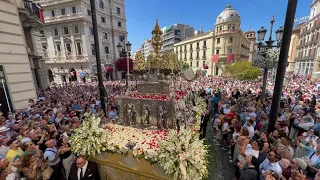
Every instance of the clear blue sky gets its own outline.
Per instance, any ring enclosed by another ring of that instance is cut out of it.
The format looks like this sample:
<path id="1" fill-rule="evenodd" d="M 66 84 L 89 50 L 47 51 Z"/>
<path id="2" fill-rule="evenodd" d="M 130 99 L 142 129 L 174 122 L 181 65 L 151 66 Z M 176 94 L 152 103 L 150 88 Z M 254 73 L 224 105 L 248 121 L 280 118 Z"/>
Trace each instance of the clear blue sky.
<path id="1" fill-rule="evenodd" d="M 227 4 L 231 4 L 233 8 L 237 10 L 241 17 L 242 22 L 241 24 L 241 28 L 244 32 L 250 29 L 257 31 L 262 25 L 269 29 L 271 16 L 274 15 L 276 20 L 274 31 L 284 24 L 287 2 L 287 0 L 125 0 L 127 23 L 127 28 L 129 40 L 132 44 L 132 51 L 135 51 L 142 43 L 146 39 L 151 37 L 151 32 L 154 27 L 156 19 L 159 19 L 159 23 L 160 27 L 168 26 L 177 23 L 187 24 L 195 28 L 195 30 L 199 30 L 201 24 L 204 31 L 208 31 L 210 28 L 214 29 L 215 22 L 217 17 L 224 9 Z M 311 0 L 299 0 L 296 15 L 296 17 L 301 17 L 309 15 Z"/>

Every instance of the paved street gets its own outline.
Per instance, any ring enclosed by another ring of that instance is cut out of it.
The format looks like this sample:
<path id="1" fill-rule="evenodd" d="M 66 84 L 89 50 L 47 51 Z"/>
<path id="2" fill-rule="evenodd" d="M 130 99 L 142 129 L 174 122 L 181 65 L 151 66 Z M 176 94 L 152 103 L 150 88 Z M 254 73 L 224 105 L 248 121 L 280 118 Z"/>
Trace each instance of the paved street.
<path id="1" fill-rule="evenodd" d="M 210 154 L 209 161 L 209 168 L 208 166 L 209 172 L 209 176 L 206 180 L 233 180 L 234 170 L 232 163 L 229 162 L 229 158 L 227 152 L 228 151 L 223 150 L 213 142 L 213 135 L 212 124 L 211 120 L 208 124 L 206 138 L 205 143 L 210 146 L 209 147 L 209 156 Z"/>

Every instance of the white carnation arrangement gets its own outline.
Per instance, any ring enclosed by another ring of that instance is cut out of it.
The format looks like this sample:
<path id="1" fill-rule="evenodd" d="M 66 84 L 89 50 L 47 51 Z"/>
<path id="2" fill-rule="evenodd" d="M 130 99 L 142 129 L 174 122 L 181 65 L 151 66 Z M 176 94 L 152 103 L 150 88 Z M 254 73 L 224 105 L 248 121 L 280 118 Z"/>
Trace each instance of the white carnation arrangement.
<path id="1" fill-rule="evenodd" d="M 71 136 L 70 140 L 71 144 L 71 151 L 77 155 L 90 156 L 94 157 L 95 155 L 107 150 L 106 148 L 107 144 L 108 136 L 108 131 L 104 129 L 100 126 L 100 121 L 102 120 L 98 117 L 91 116 L 87 118 L 82 122 L 82 123 L 75 131 L 75 133 Z"/>
<path id="2" fill-rule="evenodd" d="M 257 67 L 264 68 L 273 69 L 271 68 L 276 68 L 278 64 L 279 56 L 280 52 L 280 48 L 272 48 L 270 49 L 264 49 L 258 50 L 253 53 L 252 61 L 252 65 Z"/>
<path id="3" fill-rule="evenodd" d="M 181 129 L 180 131 L 170 130 L 168 134 L 168 137 L 161 142 L 158 157 L 158 162 L 161 167 L 165 170 L 166 174 L 173 175 L 175 180 L 190 180 L 201 179 L 208 176 L 207 164 L 208 164 L 207 156 L 208 152 L 207 147 L 204 143 L 203 140 L 199 140 L 199 134 L 197 130 L 190 128 L 185 129 Z"/>
<path id="4" fill-rule="evenodd" d="M 200 126 L 202 115 L 203 117 L 206 113 L 207 111 L 207 105 L 204 98 L 201 97 L 197 95 L 195 96 L 194 97 L 195 106 L 193 107 L 195 112 L 196 112 L 195 115 L 195 119 L 197 123 L 196 125 Z"/>

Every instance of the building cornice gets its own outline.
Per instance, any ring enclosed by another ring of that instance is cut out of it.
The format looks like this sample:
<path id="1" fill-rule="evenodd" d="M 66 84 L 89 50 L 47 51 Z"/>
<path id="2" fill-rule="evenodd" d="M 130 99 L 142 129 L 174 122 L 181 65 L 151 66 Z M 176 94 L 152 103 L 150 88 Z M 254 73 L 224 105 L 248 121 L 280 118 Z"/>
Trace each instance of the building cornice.
<path id="1" fill-rule="evenodd" d="M 59 7 L 62 7 L 66 5 L 71 5 L 76 4 L 82 1 L 83 0 L 39 0 L 34 2 L 39 3 L 40 3 L 41 7 L 45 10 L 48 10 Z"/>
<path id="2" fill-rule="evenodd" d="M 311 8 L 318 3 L 319 3 L 319 0 L 314 0 L 311 4 L 310 6 Z"/>

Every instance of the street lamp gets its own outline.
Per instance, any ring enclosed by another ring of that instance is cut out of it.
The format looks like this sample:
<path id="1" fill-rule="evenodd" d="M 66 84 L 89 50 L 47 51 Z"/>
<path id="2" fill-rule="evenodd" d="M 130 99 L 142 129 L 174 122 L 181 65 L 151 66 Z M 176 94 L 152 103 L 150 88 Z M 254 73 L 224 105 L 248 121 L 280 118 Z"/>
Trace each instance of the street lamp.
<path id="1" fill-rule="evenodd" d="M 121 53 L 124 57 L 126 54 L 127 58 L 127 67 L 126 82 L 126 90 L 128 90 L 129 83 L 130 69 L 129 61 L 130 59 L 130 53 L 132 44 L 128 41 L 125 45 L 125 46 L 127 50 L 127 52 L 120 43 L 117 45 L 118 53 L 119 51 L 121 57 Z"/>
<path id="2" fill-rule="evenodd" d="M 274 16 L 272 16 L 272 18 L 270 22 L 271 23 L 270 30 L 270 35 L 268 40 L 263 43 L 267 31 L 268 30 L 263 27 L 262 27 L 257 31 L 258 37 L 258 42 L 259 40 L 258 47 L 258 52 L 264 57 L 263 59 L 264 63 L 260 62 L 257 63 L 259 63 L 259 67 L 264 69 L 263 79 L 262 96 L 263 97 L 265 97 L 266 90 L 266 86 L 268 75 L 268 70 L 271 69 L 275 68 L 275 63 L 273 62 L 267 62 L 271 60 L 267 58 L 266 52 L 267 54 L 269 50 L 275 47 L 279 48 L 281 44 L 283 33 L 283 27 L 280 27 L 276 32 L 276 40 L 272 40 L 272 33 L 273 25 L 275 21 Z M 275 46 L 272 44 L 276 41 L 278 42 L 276 46 Z M 278 60 L 278 58 L 275 59 Z"/>

